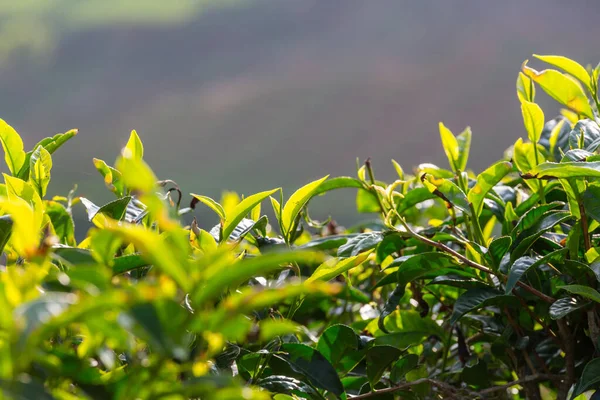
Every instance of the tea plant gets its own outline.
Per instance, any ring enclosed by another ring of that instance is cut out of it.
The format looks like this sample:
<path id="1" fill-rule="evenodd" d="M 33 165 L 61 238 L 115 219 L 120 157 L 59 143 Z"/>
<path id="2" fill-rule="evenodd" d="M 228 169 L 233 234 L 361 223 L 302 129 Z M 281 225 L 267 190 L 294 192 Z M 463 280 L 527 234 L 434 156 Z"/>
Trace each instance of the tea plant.
<path id="1" fill-rule="evenodd" d="M 0 137 L 8 170 L 0 187 L 0 247 L 5 263 L 0 272 L 0 391 L 6 399 L 238 399 L 242 398 L 311 399 L 572 399 L 600 388 L 600 328 L 598 283 L 600 279 L 600 143 L 598 79 L 600 68 L 588 69 L 562 56 L 535 56 L 559 69 L 536 70 L 524 63 L 516 84 L 527 140 L 519 139 L 499 161 L 477 175 L 467 169 L 472 134 L 469 127 L 456 136 L 440 122 L 439 131 L 450 168 L 421 164 L 409 175 L 393 160 L 398 179 L 389 184 L 376 179 L 370 159 L 357 169 L 357 177 L 324 177 L 302 187 L 286 198 L 280 188 L 242 196 L 227 191 L 219 201 L 200 194 L 185 195 L 173 180 L 159 180 L 143 159 L 144 147 L 135 130 L 113 166 L 95 158 L 94 163 L 115 200 L 101 206 L 72 192 L 65 197 L 47 198 L 54 153 L 78 133 L 71 131 L 43 140 L 27 153 L 16 130 L 0 119 Z M 377 214 L 378 218 L 346 230 L 332 221 L 312 221 L 306 208 L 312 198 L 338 188 L 355 188 L 358 212 Z M 535 101 L 536 86 L 566 107 L 561 116 L 548 121 Z M 83 241 L 76 241 L 72 207 L 84 207 L 92 227 Z M 220 221 L 216 226 L 204 226 L 195 219 L 185 227 L 182 218 L 200 207 L 208 207 Z M 261 208 L 269 202 L 276 219 L 270 221 Z"/>

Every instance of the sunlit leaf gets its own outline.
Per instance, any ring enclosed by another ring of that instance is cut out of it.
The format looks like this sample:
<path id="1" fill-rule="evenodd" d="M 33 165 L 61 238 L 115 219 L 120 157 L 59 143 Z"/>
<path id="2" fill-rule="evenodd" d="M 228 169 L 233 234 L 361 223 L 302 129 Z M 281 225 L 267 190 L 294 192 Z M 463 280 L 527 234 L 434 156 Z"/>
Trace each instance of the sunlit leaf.
<path id="1" fill-rule="evenodd" d="M 358 266 L 364 262 L 373 251 L 369 250 L 354 256 L 342 259 L 338 258 L 332 258 L 326 261 L 317 268 L 314 272 L 306 281 L 309 282 L 318 280 L 327 281 L 353 268 Z"/>
<path id="2" fill-rule="evenodd" d="M 139 159 L 143 159 L 144 149 L 143 144 L 136 131 L 132 130 L 128 141 L 126 145 L 122 150 L 122 155 L 126 158 Z"/>
<path id="3" fill-rule="evenodd" d="M 537 71 L 527 66 L 525 61 L 522 67 L 524 74 L 540 85 L 545 92 L 557 101 L 576 112 L 590 118 L 594 118 L 593 112 L 586 96 L 578 82 L 574 79 L 555 70 L 550 69 L 541 71 Z"/>
<path id="4" fill-rule="evenodd" d="M 247 197 L 238 204 L 228 216 L 227 214 L 225 221 L 222 226 L 222 237 L 226 239 L 230 236 L 241 220 L 245 218 L 248 213 L 255 207 L 265 199 L 280 189 L 273 189 L 273 190 L 261 192 Z"/>
<path id="5" fill-rule="evenodd" d="M 4 120 L 0 119 L 0 142 L 2 145 L 5 155 L 5 162 L 13 176 L 17 175 L 25 162 L 26 157 L 22 140 L 19 134 L 10 126 Z"/>
<path id="6" fill-rule="evenodd" d="M 302 187 L 290 196 L 282 210 L 281 215 L 281 226 L 283 230 L 283 236 L 290 237 L 291 232 L 294 232 L 296 221 L 301 210 L 315 194 L 321 184 L 327 180 L 328 176 L 326 176 Z"/>
<path id="7" fill-rule="evenodd" d="M 567 73 L 581 81 L 587 88 L 591 90 L 591 85 L 590 76 L 584 67 L 575 61 L 563 56 L 551 55 L 538 55 L 534 54 L 533 56 L 543 61 L 561 69 Z"/>
<path id="8" fill-rule="evenodd" d="M 468 192 L 468 199 L 473 206 L 476 218 L 481 214 L 485 197 L 494 186 L 512 170 L 512 164 L 509 162 L 500 162 L 493 165 L 478 175 L 476 185 Z"/>
<path id="9" fill-rule="evenodd" d="M 217 214 L 221 220 L 221 221 L 225 221 L 226 220 L 226 216 L 225 211 L 221 205 L 211 198 L 206 196 L 200 195 L 195 194 L 191 193 L 192 196 L 200 202 L 201 202 L 207 206 Z"/>
<path id="10" fill-rule="evenodd" d="M 526 131 L 527 131 L 529 140 L 533 143 L 538 143 L 540 139 L 543 128 L 544 128 L 545 120 L 544 114 L 541 108 L 536 103 L 525 101 L 521 102 L 521 109 L 524 123 Z"/>

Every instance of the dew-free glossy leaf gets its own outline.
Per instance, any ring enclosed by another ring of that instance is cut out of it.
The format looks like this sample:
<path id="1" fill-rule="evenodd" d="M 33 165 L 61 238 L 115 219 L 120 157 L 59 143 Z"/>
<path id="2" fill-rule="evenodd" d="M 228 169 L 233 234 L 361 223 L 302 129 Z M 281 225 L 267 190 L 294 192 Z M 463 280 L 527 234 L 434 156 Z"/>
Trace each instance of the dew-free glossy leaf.
<path id="1" fill-rule="evenodd" d="M 100 172 L 104 179 L 106 186 L 114 193 L 121 198 L 125 193 L 125 188 L 122 179 L 120 171 L 114 168 L 109 166 L 102 160 L 94 158 L 93 161 L 95 168 Z"/>
<path id="2" fill-rule="evenodd" d="M 562 248 L 537 259 L 527 256 L 521 257 L 514 262 L 509 272 L 505 290 L 506 294 L 509 294 L 514 288 L 523 275 L 531 268 L 536 268 L 543 264 L 550 263 L 562 262 L 567 254 L 568 250 L 567 248 Z"/>
<path id="3" fill-rule="evenodd" d="M 469 190 L 468 199 L 471 203 L 475 212 L 475 218 L 480 215 L 483 208 L 483 204 L 485 197 L 494 186 L 512 170 L 512 164 L 509 162 L 500 162 L 493 165 L 478 175 L 476 184 L 473 188 Z"/>
<path id="4" fill-rule="evenodd" d="M 238 204 L 226 218 L 222 226 L 222 232 L 223 238 L 228 238 L 240 222 L 254 208 L 265 199 L 280 189 L 273 189 L 273 190 L 261 192 L 247 197 Z"/>
<path id="5" fill-rule="evenodd" d="M 344 257 L 355 256 L 363 252 L 374 248 L 382 241 L 384 237 L 381 232 L 368 232 L 357 235 L 351 238 L 344 244 L 340 246 L 337 253 L 338 257 Z"/>
<path id="6" fill-rule="evenodd" d="M 591 287 L 582 285 L 573 285 L 563 285 L 558 288 L 569 292 L 570 293 L 575 294 L 594 301 L 600 304 L 600 293 L 596 290 Z"/>
<path id="7" fill-rule="evenodd" d="M 36 149 L 40 146 L 44 147 L 50 154 L 52 154 L 65 143 L 70 139 L 77 135 L 78 131 L 76 128 L 67 132 L 57 134 L 52 137 L 48 137 L 43 139 L 34 146 L 32 150 L 26 153 L 24 162 L 17 176 L 21 179 L 25 180 L 29 178 L 30 170 L 30 163 L 29 161 L 35 149 Z"/>
<path id="8" fill-rule="evenodd" d="M 478 288 L 474 289 L 471 289 L 462 294 L 455 302 L 452 315 L 450 320 L 450 324 L 454 324 L 463 316 L 469 312 L 480 308 L 492 305 L 519 304 L 515 296 L 508 295 L 491 288 Z"/>
<path id="9" fill-rule="evenodd" d="M 535 82 L 538 83 L 543 90 L 554 99 L 572 110 L 589 118 L 594 118 L 593 112 L 584 91 L 576 80 L 555 70 L 550 69 L 541 71 L 537 71 L 529 67 L 524 63 L 522 68 L 524 73 Z"/>
<path id="10" fill-rule="evenodd" d="M 308 384 L 288 376 L 278 375 L 271 375 L 257 381 L 257 385 L 273 393 L 282 393 L 292 395 L 297 398 L 318 398 L 319 394 Z"/>
<path id="11" fill-rule="evenodd" d="M 327 180 L 328 176 L 326 176 L 304 186 L 293 193 L 283 207 L 281 214 L 281 228 L 282 226 L 284 236 L 289 237 L 290 233 L 294 231 L 297 217 L 302 209 L 315 194 L 321 184 Z"/>
<path id="12" fill-rule="evenodd" d="M 313 195 L 314 196 L 320 195 L 332 190 L 344 188 L 362 188 L 364 187 L 363 183 L 359 180 L 355 178 L 351 177 L 342 176 L 329 179 L 323 182 L 318 186 Z"/>
<path id="13" fill-rule="evenodd" d="M 493 265 L 498 268 L 503 257 L 509 249 L 512 244 L 512 238 L 509 236 L 502 236 L 493 240 L 490 244 L 488 250 L 487 256 L 491 260 Z"/>
<path id="14" fill-rule="evenodd" d="M 560 319 L 564 317 L 570 313 L 576 311 L 589 304 L 590 303 L 583 302 L 573 297 L 566 297 L 557 300 L 550 306 L 549 313 L 550 317 L 555 320 Z"/>
<path id="15" fill-rule="evenodd" d="M 192 193 L 191 194 L 194 198 L 200 202 L 201 202 L 207 206 L 217 214 L 221 220 L 221 221 L 225 221 L 226 220 L 226 216 L 225 211 L 221 205 L 213 199 L 207 196 L 200 195 Z"/>
<path id="16" fill-rule="evenodd" d="M 142 192 L 143 193 L 150 193 L 154 191 L 156 187 L 158 179 L 156 177 L 153 172 L 144 160 L 140 159 L 123 157 L 119 157 L 115 164 L 116 168 L 121 174 L 122 180 L 124 184 L 128 189 Z"/>
<path id="17" fill-rule="evenodd" d="M 526 101 L 533 102 L 535 98 L 535 87 L 532 82 L 531 79 L 521 72 L 519 72 L 517 81 L 516 85 L 517 91 L 517 96 L 521 102 Z"/>
<path id="18" fill-rule="evenodd" d="M 373 250 L 369 250 L 355 256 L 344 258 L 332 258 L 326 261 L 317 268 L 314 272 L 306 281 L 309 282 L 318 280 L 327 281 L 345 272 L 362 264 L 368 257 Z"/>
<path id="19" fill-rule="evenodd" d="M 17 175 L 25 162 L 26 154 L 25 154 L 22 140 L 19 134 L 8 124 L 2 119 L 0 119 L 0 142 L 2 145 L 5 155 L 5 162 L 13 176 Z"/>
<path id="20" fill-rule="evenodd" d="M 123 156 L 127 158 L 139 159 L 143 159 L 144 149 L 143 144 L 136 131 L 132 130 L 128 141 L 126 145 L 122 150 Z"/>
<path id="21" fill-rule="evenodd" d="M 557 201 L 550 203 L 541 205 L 531 208 L 527 211 L 522 216 L 517 223 L 512 232 L 512 236 L 516 237 L 517 233 L 524 231 L 532 227 L 549 211 L 555 209 L 564 207 L 565 203 Z"/>
<path id="22" fill-rule="evenodd" d="M 367 374 L 370 384 L 374 385 L 379 382 L 385 370 L 393 363 L 397 361 L 402 354 L 401 350 L 395 347 L 387 345 L 376 345 L 367 350 L 366 358 L 367 366 Z"/>
<path id="23" fill-rule="evenodd" d="M 293 343 L 286 343 L 281 346 L 282 355 L 277 355 L 287 362 L 294 371 L 303 375 L 315 386 L 328 391 L 339 397 L 344 393 L 344 388 L 334 368 L 320 352 L 306 345 Z"/>
<path id="24" fill-rule="evenodd" d="M 589 89 L 591 89 L 591 85 L 590 76 L 584 67 L 575 61 L 570 59 L 566 57 L 554 55 L 538 55 L 534 54 L 533 56 L 538 59 L 550 64 L 561 69 L 570 75 L 576 78 L 580 81 Z"/>
<path id="25" fill-rule="evenodd" d="M 50 153 L 40 145 L 33 153 L 30 159 L 30 174 L 29 181 L 36 189 L 41 197 L 45 196 L 47 188 L 51 178 L 52 160 Z"/>
<path id="26" fill-rule="evenodd" d="M 596 178 L 600 177 L 600 161 L 594 162 L 561 162 L 563 163 L 546 162 L 542 163 L 536 167 L 532 168 L 526 175 L 527 178 L 547 179 L 556 178 L 568 179 L 569 178 Z"/>
<path id="27" fill-rule="evenodd" d="M 521 110 L 525 128 L 528 134 L 529 140 L 533 143 L 538 143 L 540 139 L 543 128 L 544 128 L 545 120 L 544 114 L 540 106 L 535 103 L 527 101 L 523 101 L 521 104 Z"/>
<path id="28" fill-rule="evenodd" d="M 600 384 L 600 358 L 594 358 L 586 364 L 580 377 L 576 384 L 571 397 L 571 400 L 583 393 L 591 389 L 597 388 Z"/>
<path id="29" fill-rule="evenodd" d="M 353 361 L 357 358 L 355 354 L 359 347 L 359 343 L 358 336 L 353 329 L 344 325 L 338 324 L 333 325 L 326 329 L 320 337 L 316 348 L 332 365 L 338 371 L 347 372 L 348 370 L 344 365 L 343 359 L 353 355 Z"/>

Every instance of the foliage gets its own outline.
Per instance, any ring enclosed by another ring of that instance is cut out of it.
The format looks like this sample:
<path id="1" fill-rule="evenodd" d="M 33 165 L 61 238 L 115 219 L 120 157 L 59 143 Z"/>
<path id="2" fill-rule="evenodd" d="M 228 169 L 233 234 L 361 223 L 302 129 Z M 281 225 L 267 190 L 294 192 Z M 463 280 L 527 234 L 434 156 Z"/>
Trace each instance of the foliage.
<path id="1" fill-rule="evenodd" d="M 393 160 L 398 179 L 389 184 L 376 180 L 370 159 L 357 169 L 357 177 L 317 178 L 286 198 L 279 188 L 242 197 L 228 192 L 219 201 L 193 193 L 188 207 L 181 189 L 172 180 L 159 180 L 144 160 L 144 145 L 135 130 L 113 166 L 95 158 L 94 163 L 115 200 L 101 206 L 72 192 L 65 197 L 46 198 L 55 152 L 77 134 L 75 130 L 43 140 L 27 153 L 17 132 L 0 119 L 0 138 L 8 168 L 0 188 L 0 246 L 5 262 L 0 272 L 0 392 L 7 398 L 107 399 L 202 398 L 353 399 L 573 398 L 599 388 L 600 304 L 600 199 L 600 128 L 597 121 L 599 68 L 587 69 L 561 56 L 537 57 L 561 70 L 536 71 L 524 64 L 516 85 L 528 142 L 520 138 L 502 159 L 477 175 L 467 169 L 472 133 L 468 127 L 457 137 L 442 123 L 439 131 L 450 169 L 422 163 L 409 175 Z M 332 221 L 313 221 L 306 210 L 312 198 L 338 188 L 355 188 L 357 211 L 376 213 L 380 218 L 346 230 Z M 563 116 L 547 121 L 535 100 L 535 84 L 566 107 Z M 72 207 L 84 207 L 92 226 L 84 240 L 76 242 Z M 201 226 L 195 218 L 186 226 L 182 221 L 198 207 L 209 207 L 219 219 L 217 226 Z M 275 217 L 269 220 L 262 207 L 269 202 Z"/>

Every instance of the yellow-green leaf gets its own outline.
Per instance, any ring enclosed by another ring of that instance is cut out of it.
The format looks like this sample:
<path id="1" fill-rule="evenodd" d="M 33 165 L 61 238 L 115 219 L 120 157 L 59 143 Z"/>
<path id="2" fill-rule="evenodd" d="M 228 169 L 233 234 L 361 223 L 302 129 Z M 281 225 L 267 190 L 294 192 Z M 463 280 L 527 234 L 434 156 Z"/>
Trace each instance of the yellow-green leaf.
<path id="1" fill-rule="evenodd" d="M 11 236 L 9 242 L 17 253 L 24 258 L 28 258 L 34 254 L 40 242 L 41 217 L 37 216 L 31 203 L 19 197 L 11 198 L 0 201 L 0 209 L 4 214 L 9 214 L 13 223 Z"/>
<path id="2" fill-rule="evenodd" d="M 306 282 L 310 282 L 319 280 L 323 281 L 327 281 L 351 269 L 360 265 L 366 260 L 373 250 L 372 249 L 352 257 L 344 258 L 331 258 L 320 265 L 306 281 Z"/>
<path id="3" fill-rule="evenodd" d="M 517 96 L 521 102 L 526 101 L 533 102 L 535 98 L 535 87 L 531 79 L 521 72 L 519 73 L 516 86 L 517 88 Z"/>
<path id="4" fill-rule="evenodd" d="M 524 143 L 520 137 L 513 147 L 513 160 L 518 169 L 522 173 L 526 173 L 533 169 L 538 163 L 545 161 L 542 154 L 536 147 L 538 145 L 531 143 Z M 540 182 L 536 180 L 525 180 L 526 184 L 536 193 L 539 188 Z M 537 161 L 536 158 L 536 150 L 537 152 Z"/>
<path id="5" fill-rule="evenodd" d="M 221 220 L 223 222 L 226 218 L 226 214 L 223 208 L 220 204 L 210 197 L 191 193 L 193 197 L 207 206 L 217 214 Z"/>
<path id="6" fill-rule="evenodd" d="M 459 148 L 458 143 L 455 137 L 451 131 L 440 121 L 439 126 L 440 135 L 444 151 L 448 159 L 450 167 L 451 167 L 455 173 L 457 170 L 457 164 L 459 156 Z"/>
<path id="7" fill-rule="evenodd" d="M 281 226 L 284 236 L 289 237 L 290 233 L 295 229 L 296 221 L 299 214 L 302 209 L 314 195 L 321 184 L 330 176 L 328 175 L 320 179 L 312 182 L 302 187 L 292 194 L 283 208 L 281 214 Z"/>
<path id="8" fill-rule="evenodd" d="M 50 154 L 46 149 L 41 146 L 39 146 L 33 153 L 30 159 L 30 175 L 29 180 L 39 193 L 40 197 L 44 197 L 51 177 L 50 172 L 52 168 L 52 159 Z"/>
<path id="9" fill-rule="evenodd" d="M 153 265 L 163 273 L 171 278 L 184 290 L 189 289 L 190 283 L 185 263 L 181 263 L 181 258 L 177 253 L 177 247 L 169 245 L 167 241 L 157 233 L 146 229 L 142 226 L 112 220 L 112 223 L 108 223 L 105 229 L 109 230 L 126 242 L 133 244 L 149 264 Z"/>
<path id="10" fill-rule="evenodd" d="M 275 199 L 272 197 L 270 197 L 270 199 L 275 216 L 280 223 L 281 215 L 281 206 L 279 202 Z"/>
<path id="11" fill-rule="evenodd" d="M 241 201 L 232 211 L 230 215 L 227 215 L 223 226 L 223 233 L 222 240 L 227 240 L 235 228 L 244 217 L 261 202 L 272 194 L 280 189 L 273 189 L 273 190 L 261 192 L 250 196 Z"/>
<path id="12" fill-rule="evenodd" d="M 542 89 L 549 95 L 557 101 L 576 112 L 589 118 L 594 119 L 593 112 L 586 96 L 582 88 L 576 80 L 555 70 L 550 69 L 541 71 L 538 71 L 527 66 L 525 61 L 523 68 L 523 72 L 535 82 L 539 84 Z"/>
<path id="13" fill-rule="evenodd" d="M 13 128 L 2 119 L 0 119 L 0 139 L 5 155 L 5 161 L 12 175 L 18 174 L 25 161 L 26 155 L 21 137 Z"/>
<path id="14" fill-rule="evenodd" d="M 485 197 L 490 190 L 505 176 L 512 170 L 512 164 L 509 162 L 500 162 L 493 165 L 478 175 L 476 185 L 468 192 L 468 200 L 472 203 L 476 219 L 481 213 Z"/>
<path id="15" fill-rule="evenodd" d="M 543 61 L 561 69 L 567 73 L 581 81 L 587 88 L 591 90 L 591 83 L 590 76 L 584 67 L 577 62 L 568 58 L 563 56 L 549 55 L 534 55 L 533 56 Z"/>
<path id="16" fill-rule="evenodd" d="M 522 101 L 521 105 L 521 109 L 525 128 L 528 134 L 529 140 L 534 143 L 538 143 L 540 139 L 544 126 L 545 120 L 544 114 L 541 108 L 535 103 L 527 101 Z"/>
<path id="17" fill-rule="evenodd" d="M 136 131 L 132 130 L 130 137 L 127 144 L 122 150 L 122 154 L 125 158 L 142 159 L 144 151 L 143 144 Z"/>
<path id="18" fill-rule="evenodd" d="M 116 167 L 121 173 L 124 184 L 128 189 L 140 191 L 144 193 L 148 193 L 154 191 L 156 187 L 157 178 L 156 177 L 148 165 L 141 159 L 123 157 L 119 157 L 116 163 Z"/>

